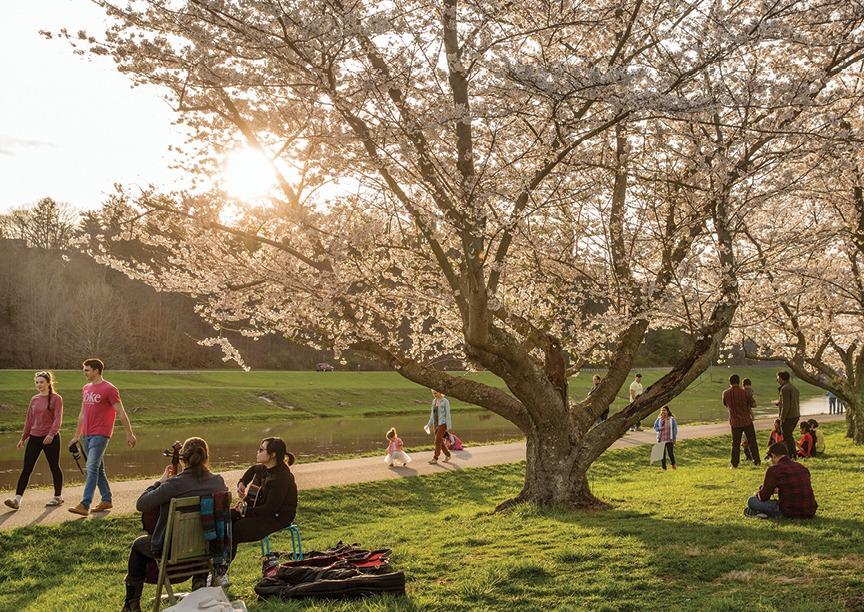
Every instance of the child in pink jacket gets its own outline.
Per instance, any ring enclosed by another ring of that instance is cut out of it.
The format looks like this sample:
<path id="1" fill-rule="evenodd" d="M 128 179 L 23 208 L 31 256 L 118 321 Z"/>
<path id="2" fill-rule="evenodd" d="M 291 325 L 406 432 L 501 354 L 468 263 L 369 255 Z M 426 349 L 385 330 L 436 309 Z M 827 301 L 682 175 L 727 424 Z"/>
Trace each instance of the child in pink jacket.
<path id="1" fill-rule="evenodd" d="M 391 428 L 386 435 L 388 441 L 387 452 L 384 461 L 388 466 L 393 467 L 395 462 L 401 462 L 403 467 L 412 459 L 404 451 L 404 443 L 397 435 L 395 428 Z"/>

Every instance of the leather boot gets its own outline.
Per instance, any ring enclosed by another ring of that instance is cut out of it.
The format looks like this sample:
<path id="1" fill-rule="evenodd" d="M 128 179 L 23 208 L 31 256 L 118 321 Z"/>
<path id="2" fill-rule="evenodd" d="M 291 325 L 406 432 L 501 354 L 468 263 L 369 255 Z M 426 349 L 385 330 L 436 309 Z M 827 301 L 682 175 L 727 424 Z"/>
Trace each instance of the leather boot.
<path id="1" fill-rule="evenodd" d="M 126 583 L 126 595 L 122 612 L 142 612 L 140 605 L 140 601 L 143 591 L 144 583 L 143 582 Z"/>
<path id="2" fill-rule="evenodd" d="M 191 584 L 191 590 L 194 591 L 207 586 L 208 574 L 197 574 L 192 577 Z"/>

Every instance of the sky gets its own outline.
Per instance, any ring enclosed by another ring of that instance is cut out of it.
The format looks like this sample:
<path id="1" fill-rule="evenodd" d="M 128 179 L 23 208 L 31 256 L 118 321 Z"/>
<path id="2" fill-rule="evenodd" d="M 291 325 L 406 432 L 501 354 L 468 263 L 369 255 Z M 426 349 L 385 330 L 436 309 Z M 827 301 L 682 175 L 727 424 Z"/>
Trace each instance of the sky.
<path id="1" fill-rule="evenodd" d="M 172 159 L 168 145 L 182 143 L 181 131 L 172 125 L 174 113 L 156 88 L 132 87 L 128 78 L 117 72 L 110 58 L 77 56 L 66 41 L 43 39 L 38 30 L 58 31 L 62 26 L 73 32 L 83 28 L 96 35 L 104 31 L 105 19 L 100 9 L 86 0 L 32 0 L 28 2 L 5 2 L 0 27 L 0 56 L 2 60 L 3 85 L 0 89 L 0 214 L 14 208 L 29 205 L 46 195 L 80 209 L 97 208 L 118 181 L 126 185 L 171 184 L 179 178 L 177 172 L 169 168 Z"/>

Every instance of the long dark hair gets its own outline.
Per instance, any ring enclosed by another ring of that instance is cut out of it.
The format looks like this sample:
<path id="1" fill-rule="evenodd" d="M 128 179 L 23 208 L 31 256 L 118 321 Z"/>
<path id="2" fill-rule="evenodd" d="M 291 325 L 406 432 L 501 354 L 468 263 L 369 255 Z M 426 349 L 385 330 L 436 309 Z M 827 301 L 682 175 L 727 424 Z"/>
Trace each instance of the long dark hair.
<path id="1" fill-rule="evenodd" d="M 284 463 L 289 466 L 295 462 L 295 456 L 291 453 L 287 451 L 287 447 L 284 441 L 278 437 L 269 437 L 262 440 L 262 442 L 268 453 L 275 453 L 277 465 Z"/>
<path id="2" fill-rule="evenodd" d="M 51 373 L 47 370 L 43 370 L 35 373 L 34 378 L 43 378 L 47 381 L 48 387 L 48 398 L 47 407 L 50 412 L 53 416 L 54 412 L 52 405 L 52 395 L 56 393 L 54 386 L 54 379 Z"/>
<path id="3" fill-rule="evenodd" d="M 209 448 L 207 443 L 204 439 L 197 437 L 191 437 L 184 442 L 180 452 L 180 456 L 186 466 L 185 470 L 191 470 L 200 480 L 209 473 Z"/>
<path id="4" fill-rule="evenodd" d="M 818 436 L 817 434 L 818 422 L 814 419 L 809 419 L 807 422 L 809 426 L 809 430 L 813 441 L 813 454 L 815 454 L 815 449 Z"/>

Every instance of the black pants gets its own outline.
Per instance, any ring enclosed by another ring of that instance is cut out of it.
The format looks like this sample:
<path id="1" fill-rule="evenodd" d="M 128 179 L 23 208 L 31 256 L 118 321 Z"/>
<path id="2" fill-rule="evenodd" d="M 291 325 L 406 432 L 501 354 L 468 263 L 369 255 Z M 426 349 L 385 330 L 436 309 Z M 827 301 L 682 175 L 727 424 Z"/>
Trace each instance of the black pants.
<path id="1" fill-rule="evenodd" d="M 55 496 L 62 495 L 63 475 L 59 463 L 61 441 L 59 432 L 48 446 L 43 444 L 44 436 L 29 436 L 25 447 L 24 464 L 16 488 L 16 495 L 23 495 L 39 455 L 44 452 L 52 474 Z"/>
<path id="2" fill-rule="evenodd" d="M 798 425 L 799 417 L 793 417 L 791 418 L 783 419 L 781 424 L 784 441 L 787 447 L 788 455 L 793 461 L 797 456 L 797 451 L 795 437 L 795 431 Z"/>
<path id="3" fill-rule="evenodd" d="M 232 559 L 236 557 L 237 547 L 239 543 L 257 541 L 290 525 L 291 521 L 286 522 L 282 519 L 259 517 L 241 517 L 240 513 L 233 509 L 231 510 L 232 526 Z"/>
<path id="4" fill-rule="evenodd" d="M 666 469 L 666 457 L 668 452 L 669 459 L 672 466 L 676 465 L 674 454 L 674 444 L 671 442 L 666 442 L 665 444 L 663 457 L 661 461 L 661 465 L 664 470 Z"/>
<path id="5" fill-rule="evenodd" d="M 748 446 L 755 465 L 759 465 L 761 463 L 754 425 L 752 423 L 745 427 L 732 427 L 732 440 L 731 465 L 735 467 L 739 466 L 740 456 L 740 450 L 742 434 L 746 435 Z"/>
<path id="6" fill-rule="evenodd" d="M 144 582 L 146 575 L 146 568 L 149 561 L 156 558 L 151 548 L 152 537 L 149 535 L 141 535 L 133 543 L 130 550 L 127 569 L 126 584 L 139 584 Z"/>

